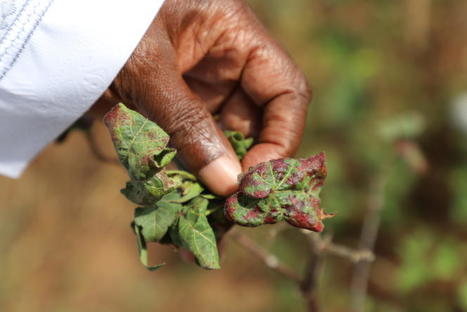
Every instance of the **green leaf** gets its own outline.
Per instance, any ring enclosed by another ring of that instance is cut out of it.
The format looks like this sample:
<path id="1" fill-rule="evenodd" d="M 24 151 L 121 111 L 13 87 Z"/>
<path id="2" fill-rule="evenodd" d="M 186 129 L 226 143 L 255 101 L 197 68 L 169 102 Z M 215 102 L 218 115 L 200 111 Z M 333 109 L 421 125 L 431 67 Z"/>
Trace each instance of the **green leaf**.
<path id="1" fill-rule="evenodd" d="M 253 144 L 254 141 L 253 138 L 245 138 L 243 134 L 239 132 L 226 130 L 224 134 L 229 141 L 239 159 L 242 160 L 250 148 Z"/>
<path id="2" fill-rule="evenodd" d="M 185 183 L 176 190 L 172 191 L 172 192 L 165 195 L 164 196 L 162 200 L 173 203 L 181 203 L 179 204 L 185 203 L 200 195 L 204 189 L 202 187 L 199 183 Z"/>
<path id="3" fill-rule="evenodd" d="M 191 251 L 195 256 L 201 267 L 208 269 L 220 269 L 219 258 L 215 235 L 211 227 L 208 222 L 206 214 L 207 212 L 208 200 L 199 197 L 192 200 L 192 208 L 187 211 L 186 215 L 180 217 L 178 221 L 178 234 L 176 239 L 179 239 L 183 247 Z"/>
<path id="4" fill-rule="evenodd" d="M 132 180 L 128 181 L 125 188 L 121 190 L 121 193 L 126 196 L 127 199 L 139 205 L 152 205 L 166 194 L 172 189 L 171 184 L 172 184 L 164 174 L 159 173 L 146 180 Z"/>
<path id="5" fill-rule="evenodd" d="M 159 240 L 164 236 L 168 229 L 174 222 L 177 216 L 177 214 L 183 207 L 179 204 L 173 203 L 162 200 L 156 203 L 155 207 L 141 208 L 136 208 L 134 221 L 135 225 L 139 227 L 146 242 L 155 242 Z"/>
<path id="6" fill-rule="evenodd" d="M 170 241 L 176 246 L 183 246 L 181 239 L 180 240 L 179 230 L 178 225 L 179 227 L 179 219 L 177 219 L 175 223 L 171 226 L 168 233 L 169 233 Z"/>
<path id="7" fill-rule="evenodd" d="M 165 171 L 171 183 L 175 187 L 179 190 L 178 195 L 172 194 L 170 200 L 173 202 L 177 202 L 182 203 L 187 202 L 196 197 L 200 195 L 204 190 L 200 183 L 197 181 L 196 177 L 189 173 L 184 171 L 175 170 Z"/>
<path id="8" fill-rule="evenodd" d="M 117 153 L 121 162 L 127 169 L 131 178 L 137 180 L 143 180 L 149 178 L 171 161 L 176 153 L 175 149 L 167 148 L 169 137 L 162 129 L 152 122 L 135 111 L 128 109 L 124 104 L 118 104 L 109 112 L 104 116 L 104 121 L 110 132 Z"/>

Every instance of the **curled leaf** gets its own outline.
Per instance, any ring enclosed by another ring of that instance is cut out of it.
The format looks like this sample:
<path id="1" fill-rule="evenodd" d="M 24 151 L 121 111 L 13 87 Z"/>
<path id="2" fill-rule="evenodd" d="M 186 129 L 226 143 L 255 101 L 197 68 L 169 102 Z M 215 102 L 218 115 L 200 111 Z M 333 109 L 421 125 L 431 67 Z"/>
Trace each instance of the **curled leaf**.
<path id="1" fill-rule="evenodd" d="M 241 161 L 253 144 L 253 138 L 245 138 L 243 134 L 239 132 L 226 130 L 224 134 L 229 141 L 238 158 L 239 158 Z"/>
<path id="2" fill-rule="evenodd" d="M 284 220 L 294 226 L 319 232 L 323 231 L 324 226 L 321 220 L 332 215 L 324 213 L 320 207 L 319 193 L 327 173 L 325 163 L 325 156 L 323 152 L 319 154 L 305 159 L 295 159 L 285 158 L 262 163 L 249 169 L 240 181 L 240 191 L 227 199 L 225 207 L 225 214 L 228 219 L 238 224 L 246 226 L 255 226 L 274 223 Z"/>
<path id="3" fill-rule="evenodd" d="M 126 196 L 127 199 L 138 205 L 151 205 L 160 199 L 169 192 L 174 189 L 175 185 L 169 179 L 165 174 L 159 173 L 146 180 L 132 180 L 128 181 L 125 188 L 121 190 L 121 193 Z"/>

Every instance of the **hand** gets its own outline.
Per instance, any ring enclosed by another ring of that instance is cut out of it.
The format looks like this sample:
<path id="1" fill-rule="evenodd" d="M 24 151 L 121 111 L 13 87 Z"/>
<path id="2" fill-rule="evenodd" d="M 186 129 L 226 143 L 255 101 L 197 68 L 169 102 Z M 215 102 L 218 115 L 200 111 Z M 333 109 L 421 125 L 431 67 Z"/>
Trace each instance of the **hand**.
<path id="1" fill-rule="evenodd" d="M 288 56 L 269 35 L 245 3 L 241 0 L 166 0 L 158 15 L 124 67 L 99 102 L 114 104 L 120 101 L 132 106 L 157 123 L 171 135 L 172 144 L 179 152 L 179 158 L 187 169 L 196 173 L 213 192 L 226 196 L 237 189 L 237 176 L 241 171 L 260 162 L 292 155 L 298 148 L 303 132 L 307 108 L 311 94 L 303 74 L 297 68 Z M 251 149 L 240 164 L 211 114 L 217 114 L 220 127 L 240 131 L 249 136 L 255 136 L 257 144 Z"/>

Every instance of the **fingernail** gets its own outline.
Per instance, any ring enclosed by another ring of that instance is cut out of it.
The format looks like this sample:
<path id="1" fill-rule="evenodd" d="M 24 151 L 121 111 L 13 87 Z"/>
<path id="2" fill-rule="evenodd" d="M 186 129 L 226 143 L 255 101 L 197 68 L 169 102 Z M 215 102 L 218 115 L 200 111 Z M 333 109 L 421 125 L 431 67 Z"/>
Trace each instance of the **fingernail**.
<path id="1" fill-rule="evenodd" d="M 207 185 L 210 190 L 215 193 L 222 196 L 227 196 L 235 192 L 238 188 L 238 182 L 237 178 L 241 171 L 241 166 L 238 160 L 235 160 L 230 157 L 226 155 L 223 155 L 208 164 L 199 171 L 199 176 L 203 182 Z"/>

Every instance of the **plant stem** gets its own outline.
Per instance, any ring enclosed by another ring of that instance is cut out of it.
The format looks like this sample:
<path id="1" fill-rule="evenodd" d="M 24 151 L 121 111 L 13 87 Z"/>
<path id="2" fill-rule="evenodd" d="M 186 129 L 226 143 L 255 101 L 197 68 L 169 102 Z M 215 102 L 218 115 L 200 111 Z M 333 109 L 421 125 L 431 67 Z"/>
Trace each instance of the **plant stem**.
<path id="1" fill-rule="evenodd" d="M 384 194 L 387 176 L 385 170 L 382 170 L 381 174 L 378 175 L 371 184 L 370 189 L 367 212 L 365 216 L 359 243 L 358 250 L 372 253 L 375 245 L 380 225 L 381 213 L 384 203 Z M 368 281 L 370 274 L 371 261 L 365 260 L 355 264 L 352 277 L 351 288 L 352 307 L 354 312 L 363 312 L 367 293 Z"/>

